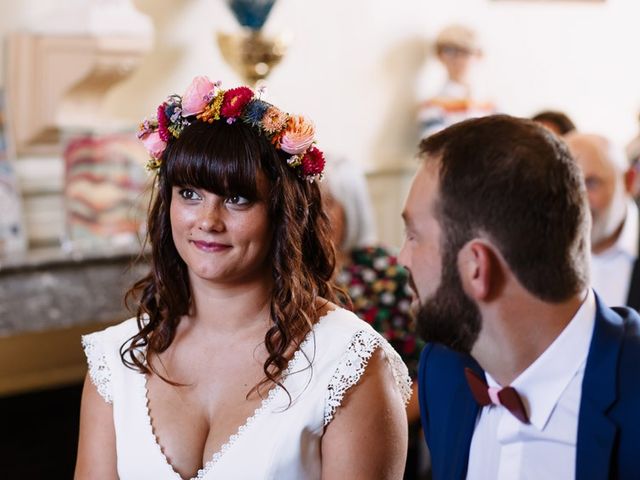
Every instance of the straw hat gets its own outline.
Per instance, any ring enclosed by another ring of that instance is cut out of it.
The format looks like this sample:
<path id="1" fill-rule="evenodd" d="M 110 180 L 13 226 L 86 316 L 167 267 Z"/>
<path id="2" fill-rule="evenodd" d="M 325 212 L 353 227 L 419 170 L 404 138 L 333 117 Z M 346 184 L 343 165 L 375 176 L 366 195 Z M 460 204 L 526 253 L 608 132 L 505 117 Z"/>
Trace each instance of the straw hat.
<path id="1" fill-rule="evenodd" d="M 471 52 L 481 52 L 481 46 L 477 33 L 469 27 L 458 24 L 452 24 L 440 31 L 436 38 L 435 45 L 437 49 L 444 47 L 454 47 Z"/>

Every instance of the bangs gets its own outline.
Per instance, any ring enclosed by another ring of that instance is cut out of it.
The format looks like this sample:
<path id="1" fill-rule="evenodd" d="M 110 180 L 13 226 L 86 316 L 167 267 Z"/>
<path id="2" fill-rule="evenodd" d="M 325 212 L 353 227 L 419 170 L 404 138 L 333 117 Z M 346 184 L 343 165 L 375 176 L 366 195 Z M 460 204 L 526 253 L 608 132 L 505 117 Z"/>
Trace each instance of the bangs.
<path id="1" fill-rule="evenodd" d="M 165 169 L 164 174 L 168 185 L 200 188 L 220 196 L 227 196 L 239 195 L 251 201 L 259 200 L 258 171 L 269 146 L 252 132 L 250 127 L 238 121 L 231 125 L 221 121 L 210 123 L 198 122 L 186 127 L 179 137 L 166 148 L 164 165 Z"/>

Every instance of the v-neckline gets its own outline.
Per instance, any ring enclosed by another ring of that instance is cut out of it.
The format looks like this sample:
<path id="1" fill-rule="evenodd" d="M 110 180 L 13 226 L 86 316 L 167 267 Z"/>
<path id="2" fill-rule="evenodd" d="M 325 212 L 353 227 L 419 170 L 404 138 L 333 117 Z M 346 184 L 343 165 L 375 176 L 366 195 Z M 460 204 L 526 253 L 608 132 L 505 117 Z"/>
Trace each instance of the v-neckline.
<path id="1" fill-rule="evenodd" d="M 174 475 L 176 480 L 203 480 L 230 448 L 240 439 L 242 435 L 268 408 L 282 388 L 286 381 L 303 355 L 303 350 L 313 337 L 317 328 L 322 321 L 333 313 L 339 310 L 339 308 L 334 308 L 320 317 L 307 334 L 293 355 L 287 367 L 283 372 L 281 382 L 270 389 L 268 394 L 250 416 L 237 428 L 235 433 L 231 434 L 228 438 L 202 467 L 194 477 L 185 478 L 177 472 L 165 454 L 158 437 L 155 433 L 155 429 L 150 410 L 148 383 L 148 375 L 141 374 L 143 379 L 142 386 L 144 393 L 143 397 L 145 402 L 144 409 L 146 421 L 148 425 L 150 436 L 157 450 L 167 467 Z"/>

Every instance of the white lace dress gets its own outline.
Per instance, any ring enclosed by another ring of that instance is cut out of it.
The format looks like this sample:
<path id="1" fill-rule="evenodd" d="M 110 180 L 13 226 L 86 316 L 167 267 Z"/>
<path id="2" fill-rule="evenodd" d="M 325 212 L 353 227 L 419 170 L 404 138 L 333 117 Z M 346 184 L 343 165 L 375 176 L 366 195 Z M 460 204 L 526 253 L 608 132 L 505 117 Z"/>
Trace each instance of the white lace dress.
<path id="1" fill-rule="evenodd" d="M 203 467 L 195 479 L 279 479 L 319 479 L 321 475 L 320 443 L 324 428 L 331 421 L 347 390 L 355 388 L 373 352 L 378 348 L 383 349 L 405 403 L 411 395 L 410 382 L 404 363 L 390 345 L 366 323 L 347 310 L 337 308 L 321 318 L 307 337 L 287 368 L 283 382 L 293 401 L 289 407 L 289 398 L 282 388 L 274 387 L 256 411 Z M 173 470 L 157 442 L 152 429 L 148 408 L 145 376 L 124 366 L 119 355 L 120 346 L 138 331 L 135 319 L 129 319 L 123 323 L 83 337 L 82 341 L 88 360 L 90 377 L 105 401 L 112 404 L 116 436 L 117 468 L 120 480 L 180 480 L 180 475 Z"/>

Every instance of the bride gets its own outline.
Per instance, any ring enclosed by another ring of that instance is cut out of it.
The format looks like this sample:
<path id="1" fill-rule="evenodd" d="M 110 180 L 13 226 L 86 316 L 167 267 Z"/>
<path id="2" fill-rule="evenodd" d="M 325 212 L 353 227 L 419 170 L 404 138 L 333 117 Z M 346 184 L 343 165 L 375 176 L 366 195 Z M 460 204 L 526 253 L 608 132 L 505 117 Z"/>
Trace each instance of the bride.
<path id="1" fill-rule="evenodd" d="M 148 221 L 148 241 L 151 247 L 150 271 L 127 295 L 137 303 L 134 318 L 83 338 L 89 369 L 83 393 L 76 479 L 401 479 L 406 455 L 407 423 L 404 405 L 410 394 L 410 382 L 400 357 L 379 334 L 352 313 L 337 306 L 330 281 L 334 270 L 334 253 L 317 183 L 322 175 L 325 159 L 314 143 L 314 127 L 306 118 L 287 114 L 263 100 L 247 87 L 224 90 L 204 77 L 196 77 L 183 96 L 170 96 L 158 109 L 158 119 L 144 122 L 139 135 L 152 156 L 148 166 L 157 172 L 155 194 Z"/>

